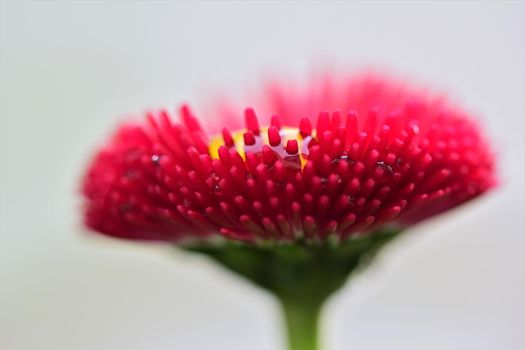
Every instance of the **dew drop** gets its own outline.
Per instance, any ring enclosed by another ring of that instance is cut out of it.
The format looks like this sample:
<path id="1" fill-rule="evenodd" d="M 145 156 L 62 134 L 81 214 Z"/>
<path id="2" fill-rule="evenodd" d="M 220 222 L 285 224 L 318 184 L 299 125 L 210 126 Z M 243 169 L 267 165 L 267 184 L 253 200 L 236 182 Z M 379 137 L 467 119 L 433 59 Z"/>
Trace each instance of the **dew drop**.
<path id="1" fill-rule="evenodd" d="M 217 194 L 219 195 L 222 194 L 222 189 L 219 185 L 215 185 L 213 188 L 213 191 Z"/>
<path id="2" fill-rule="evenodd" d="M 160 162 L 161 156 L 156 154 L 155 154 L 151 156 L 151 160 L 152 164 L 156 167 L 159 167 L 160 166 Z"/>
<path id="3" fill-rule="evenodd" d="M 356 164 L 354 163 L 356 162 L 347 155 L 343 155 L 339 157 L 332 160 L 331 163 L 332 164 L 337 164 L 343 161 L 346 162 L 347 162 L 352 165 L 352 164 Z"/>
<path id="4" fill-rule="evenodd" d="M 390 174 L 392 175 L 393 174 L 393 170 L 391 166 L 383 161 L 378 161 L 377 160 L 376 165 L 385 170 Z"/>

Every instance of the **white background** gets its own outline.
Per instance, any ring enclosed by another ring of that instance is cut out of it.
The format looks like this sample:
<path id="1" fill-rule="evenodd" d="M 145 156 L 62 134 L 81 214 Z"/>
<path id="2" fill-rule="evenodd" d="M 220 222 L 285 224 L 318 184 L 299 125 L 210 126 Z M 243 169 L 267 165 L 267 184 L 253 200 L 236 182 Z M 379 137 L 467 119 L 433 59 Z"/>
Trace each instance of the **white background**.
<path id="1" fill-rule="evenodd" d="M 330 350 L 360 349 L 517 350 L 525 349 L 525 142 L 525 2 L 448 2 L 218 3 L 94 1 L 32 1 L 1 2 L 0 9 L 0 81 L 1 87 L 0 168 L 0 348 L 9 350 L 90 349 L 283 350 L 277 306 L 268 296 L 200 258 L 179 253 L 163 247 L 144 247 L 89 235 L 80 227 L 78 181 L 92 148 L 106 137 L 121 116 L 157 106 L 174 106 L 184 99 L 201 108 L 210 97 L 223 90 L 243 98 L 243 86 L 255 87 L 266 72 L 302 77 L 321 61 L 345 67 L 375 66 L 418 79 L 446 92 L 478 115 L 493 140 L 498 153 L 502 187 L 480 200 L 416 228 L 385 251 L 373 269 L 355 280 L 331 301 L 325 315 L 324 335 Z"/>

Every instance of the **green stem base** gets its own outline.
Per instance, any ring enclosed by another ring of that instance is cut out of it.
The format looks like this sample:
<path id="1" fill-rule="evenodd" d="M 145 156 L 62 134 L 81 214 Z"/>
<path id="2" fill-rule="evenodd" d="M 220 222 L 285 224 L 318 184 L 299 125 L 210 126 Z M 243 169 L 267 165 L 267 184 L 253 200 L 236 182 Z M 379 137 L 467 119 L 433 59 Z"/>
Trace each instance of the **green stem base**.
<path id="1" fill-rule="evenodd" d="M 378 250 L 397 235 L 398 231 L 382 231 L 348 239 L 343 242 L 327 242 L 316 244 L 301 242 L 285 244 L 274 243 L 260 244 L 242 244 L 228 241 L 221 244 L 204 244 L 185 246 L 186 250 L 207 255 L 222 265 L 275 295 L 280 301 L 284 311 L 288 333 L 290 350 L 318 350 L 319 343 L 318 326 L 320 313 L 324 303 L 330 295 L 342 287 L 350 274 L 370 262 Z"/>

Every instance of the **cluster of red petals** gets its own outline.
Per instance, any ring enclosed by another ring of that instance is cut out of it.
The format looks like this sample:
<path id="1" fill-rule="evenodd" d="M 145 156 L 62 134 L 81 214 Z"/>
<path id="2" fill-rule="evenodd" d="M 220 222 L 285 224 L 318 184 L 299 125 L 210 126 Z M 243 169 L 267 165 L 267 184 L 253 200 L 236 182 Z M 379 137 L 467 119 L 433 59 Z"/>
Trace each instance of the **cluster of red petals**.
<path id="1" fill-rule="evenodd" d="M 273 114 L 266 130 L 262 129 L 253 109 L 246 109 L 242 139 L 235 138 L 231 129 L 223 128 L 221 144 L 213 156 L 209 138 L 187 106 L 180 109 L 180 123 L 173 122 L 166 111 L 147 115 L 147 122 L 122 125 L 108 143 L 94 158 L 84 178 L 85 222 L 92 229 L 108 235 L 129 239 L 173 241 L 183 238 L 219 235 L 242 241 L 270 240 L 289 241 L 300 239 L 315 241 L 331 237 L 341 239 L 387 227 L 401 228 L 454 207 L 479 195 L 494 185 L 493 159 L 489 148 L 475 124 L 465 113 L 450 106 L 441 99 L 428 97 L 425 93 L 409 89 L 388 79 L 364 77 L 335 83 L 329 79 L 314 88 L 300 91 L 273 86 L 263 108 Z M 283 140 L 283 128 L 298 128 L 297 139 Z M 235 126 L 236 122 L 224 116 L 225 126 Z"/>

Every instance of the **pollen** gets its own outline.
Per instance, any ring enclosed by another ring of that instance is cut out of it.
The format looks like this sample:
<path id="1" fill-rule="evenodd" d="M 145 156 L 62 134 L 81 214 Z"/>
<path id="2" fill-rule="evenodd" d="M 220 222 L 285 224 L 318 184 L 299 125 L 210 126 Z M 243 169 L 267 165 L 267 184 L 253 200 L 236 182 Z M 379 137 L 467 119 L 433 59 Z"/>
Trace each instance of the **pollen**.
<path id="1" fill-rule="evenodd" d="M 224 146 L 230 150 L 235 150 L 243 160 L 246 160 L 246 154 L 250 153 L 262 155 L 265 144 L 269 147 L 284 160 L 291 157 L 299 159 L 302 166 L 306 164 L 308 157 L 309 150 L 308 146 L 312 139 L 311 137 L 303 138 L 298 128 L 284 127 L 280 129 L 273 127 L 262 127 L 260 135 L 256 136 L 246 129 L 231 132 L 227 130 L 225 135 L 212 137 L 209 143 L 209 154 L 212 159 L 220 159 L 219 154 L 219 149 Z"/>

